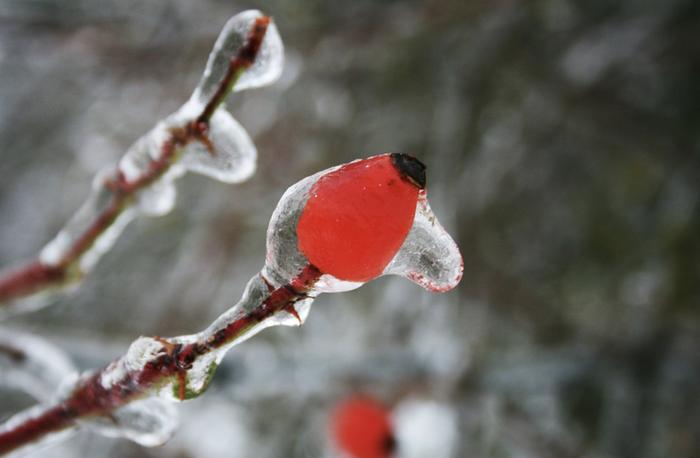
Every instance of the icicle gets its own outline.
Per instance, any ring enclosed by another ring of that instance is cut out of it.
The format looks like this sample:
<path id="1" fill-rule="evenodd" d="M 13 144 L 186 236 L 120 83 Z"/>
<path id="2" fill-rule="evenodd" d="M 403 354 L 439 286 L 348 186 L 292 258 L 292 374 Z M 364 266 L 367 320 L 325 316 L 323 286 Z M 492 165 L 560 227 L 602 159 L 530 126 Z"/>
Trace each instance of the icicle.
<path id="1" fill-rule="evenodd" d="M 255 10 L 249 10 L 240 13 L 233 17 L 227 22 L 219 36 L 210 55 L 202 78 L 192 97 L 198 105 L 203 106 L 211 99 L 227 71 L 231 60 L 245 41 L 256 19 L 263 17 L 262 12 Z M 269 23 L 261 48 L 253 65 L 240 76 L 234 87 L 233 91 L 238 91 L 268 85 L 277 80 L 281 74 L 284 63 L 284 48 L 278 31 L 274 23 Z"/>

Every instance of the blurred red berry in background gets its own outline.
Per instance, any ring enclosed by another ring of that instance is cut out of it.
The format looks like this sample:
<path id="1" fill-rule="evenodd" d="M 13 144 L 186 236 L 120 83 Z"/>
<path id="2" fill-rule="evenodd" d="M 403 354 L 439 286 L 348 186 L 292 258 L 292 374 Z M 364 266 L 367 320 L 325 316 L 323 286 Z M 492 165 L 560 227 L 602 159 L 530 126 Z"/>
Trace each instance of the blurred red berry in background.
<path id="1" fill-rule="evenodd" d="M 392 428 L 390 412 L 385 406 L 378 401 L 368 396 L 358 395 L 341 402 L 333 411 L 331 419 L 331 433 L 334 441 L 339 448 L 353 458 L 387 458 L 391 457 L 396 445 Z"/>

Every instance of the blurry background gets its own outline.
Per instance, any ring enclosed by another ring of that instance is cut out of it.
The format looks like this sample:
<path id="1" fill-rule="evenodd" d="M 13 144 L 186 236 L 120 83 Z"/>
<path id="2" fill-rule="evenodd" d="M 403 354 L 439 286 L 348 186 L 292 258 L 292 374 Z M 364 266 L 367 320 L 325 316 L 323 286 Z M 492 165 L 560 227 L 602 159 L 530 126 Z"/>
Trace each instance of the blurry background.
<path id="1" fill-rule="evenodd" d="M 422 402 L 438 419 L 421 430 L 435 457 L 700 457 L 700 84 L 700 3 L 692 0 L 610 1 L 290 1 L 0 0 L 0 267 L 33 257 L 81 204 L 96 170 L 118 160 L 130 143 L 186 100 L 197 82 L 215 38 L 228 17 L 251 6 L 273 15 L 285 43 L 287 60 L 283 78 L 272 87 L 234 95 L 227 100 L 230 109 L 255 140 L 259 153 L 258 173 L 246 183 L 232 187 L 192 174 L 178 182 L 178 206 L 168 216 L 133 222 L 78 292 L 43 310 L 2 324 L 41 335 L 67 351 L 82 369 L 103 366 L 139 335 L 175 335 L 199 331 L 238 299 L 246 281 L 263 266 L 266 222 L 286 187 L 316 171 L 360 157 L 388 151 L 413 153 L 427 164 L 431 203 L 437 215 L 457 240 L 465 259 L 465 277 L 456 291 L 435 296 L 400 278 L 383 278 L 353 292 L 318 298 L 303 328 L 271 328 L 230 352 L 205 396 L 179 406 L 183 424 L 169 444 L 154 450 L 84 432 L 41 456 L 190 457 L 200 456 L 313 457 L 329 454 L 328 415 L 339 401 L 357 392 L 368 393 L 395 410 Z M 0 402 L 3 418 L 32 400 L 5 393 Z M 400 449 L 422 435 L 397 432 Z"/>

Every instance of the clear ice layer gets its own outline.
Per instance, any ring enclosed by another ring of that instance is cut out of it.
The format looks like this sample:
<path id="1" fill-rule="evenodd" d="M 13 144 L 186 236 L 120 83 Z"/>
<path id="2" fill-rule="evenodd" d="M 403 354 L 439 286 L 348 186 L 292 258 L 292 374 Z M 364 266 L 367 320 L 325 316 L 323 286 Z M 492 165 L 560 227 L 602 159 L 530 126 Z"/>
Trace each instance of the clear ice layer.
<path id="1" fill-rule="evenodd" d="M 231 60 L 245 41 L 252 27 L 257 19 L 264 16 L 261 12 L 256 10 L 249 10 L 240 13 L 229 19 L 219 36 L 209 57 L 205 71 L 192 97 L 199 105 L 204 106 L 212 97 L 227 72 Z M 234 92 L 268 85 L 277 80 L 282 72 L 284 61 L 284 48 L 278 31 L 272 20 L 268 26 L 267 30 L 257 57 L 253 65 L 244 73 L 240 76 L 234 87 Z"/>
<path id="2" fill-rule="evenodd" d="M 112 191 L 104 185 L 106 177 L 113 175 L 112 169 L 106 169 L 97 174 L 93 182 L 91 193 L 83 205 L 51 242 L 46 245 L 40 253 L 39 258 L 42 263 L 49 266 L 56 266 L 68 255 L 70 250 L 76 243 L 95 223 L 99 216 L 107 211 L 112 204 L 113 196 Z M 104 253 L 110 249 L 125 227 L 136 216 L 131 208 L 124 208 L 118 215 L 112 224 L 99 236 L 85 253 L 80 258 L 79 265 L 82 272 L 88 272 Z"/>
<path id="3" fill-rule="evenodd" d="M 78 253 L 76 260 L 81 274 L 89 271 L 112 246 L 126 225 L 139 214 L 154 216 L 166 214 L 173 208 L 176 198 L 175 180 L 189 170 L 228 183 L 242 182 L 254 173 L 257 152 L 248 134 L 226 110 L 219 107 L 208 122 L 205 141 L 194 139 L 176 151 L 166 171 L 127 199 L 115 199 L 114 184 L 120 176 L 128 183 L 136 182 L 151 173 L 154 161 L 159 161 L 174 130 L 185 128 L 198 117 L 217 89 L 228 69 L 230 61 L 244 43 L 253 24 L 263 14 L 252 10 L 241 13 L 229 20 L 214 46 L 201 81 L 189 101 L 179 110 L 158 124 L 129 148 L 116 167 L 105 169 L 95 177 L 91 194 L 83 205 L 54 239 L 45 246 L 38 257 L 46 266 L 56 266 L 64 262 L 81 238 L 92 229 L 100 217 L 111 213 L 115 217 L 85 252 Z M 56 386 L 65 385 L 59 394 L 66 397 L 75 385 L 74 368 L 61 352 L 36 338 L 4 333 L 0 333 L 0 342 L 10 354 L 0 354 L 0 381 L 26 391 L 38 399 L 45 401 L 56 394 Z M 131 403 L 110 413 L 109 417 L 89 418 L 79 423 L 102 435 L 127 438 L 145 446 L 161 445 L 170 437 L 177 424 L 174 407 L 165 401 L 175 398 L 178 381 L 172 380 L 159 390 L 163 398 L 151 397 Z M 185 377 L 186 391 L 195 395 L 205 390 L 217 366 L 227 349 L 271 325 L 298 325 L 306 317 L 313 297 L 298 302 L 298 315 L 282 312 L 253 326 L 237 339 L 197 359 Z M 260 49 L 252 66 L 239 75 L 232 91 L 238 91 L 270 84 L 280 77 L 284 60 L 284 49 L 277 28 L 270 22 Z M 141 371 L 147 362 L 159 357 L 163 349 L 163 342 L 143 336 L 133 343 L 124 357 L 111 364 L 101 376 L 100 382 L 105 389 L 123 382 L 128 374 Z M 171 339 L 175 342 L 186 343 L 209 335 L 232 318 L 239 317 L 259 305 L 269 292 L 268 286 L 261 276 L 256 276 L 249 284 L 241 301 L 203 333 Z M 50 403 L 32 408 L 13 417 L 3 424 L 0 429 L 11 429 L 44 411 Z M 21 454 L 42 447 L 47 443 L 43 440 L 23 448 Z M 70 434 L 69 430 L 46 437 L 53 440 Z M 10 343 L 18 343 L 23 352 L 13 352 Z"/>
<path id="4" fill-rule="evenodd" d="M 150 397 L 132 403 L 111 412 L 109 417 L 95 417 L 80 423 L 92 431 L 107 437 L 125 438 L 147 447 L 162 445 L 172 436 L 178 425 L 178 419 L 174 404 L 160 398 Z"/>
<path id="5" fill-rule="evenodd" d="M 47 401 L 54 396 L 57 386 L 76 373 L 76 369 L 69 359 L 59 348 L 40 338 L 27 334 L 0 328 L 0 386 L 23 391 L 39 401 Z"/>
<path id="6" fill-rule="evenodd" d="M 338 168 L 334 167 L 317 173 L 302 180 L 291 186 L 283 195 L 273 213 L 267 230 L 266 247 L 266 262 L 262 271 L 263 275 L 273 286 L 278 287 L 290 281 L 308 264 L 308 259 L 298 250 L 296 228 L 303 209 L 309 197 L 309 191 L 316 181 L 325 174 Z"/>
<path id="7" fill-rule="evenodd" d="M 299 326 L 307 319 L 312 302 L 321 292 L 337 292 L 359 287 L 364 283 L 342 281 L 311 267 L 298 247 L 297 226 L 314 184 L 327 173 L 339 170 L 339 166 L 315 174 L 290 187 L 282 197 L 271 218 L 267 233 L 267 252 L 265 264 L 261 272 L 249 281 L 240 301 L 214 321 L 206 330 L 196 334 L 164 339 L 141 337 L 133 342 L 124 356 L 111 364 L 101 373 L 99 382 L 104 389 L 118 393 L 123 383 L 124 392 L 131 392 L 137 374 L 177 345 L 182 349 L 197 342 L 197 352 L 191 366 L 165 380 L 160 380 L 154 391 L 143 393 L 148 397 L 118 409 L 108 416 L 84 420 L 80 423 L 104 435 L 128 438 L 143 445 L 157 445 L 163 443 L 172 433 L 177 423 L 173 408 L 166 401 L 179 401 L 197 396 L 206 390 L 220 362 L 230 348 L 246 340 L 267 327 L 278 325 Z M 381 275 L 401 275 L 432 291 L 446 291 L 455 287 L 462 277 L 462 259 L 456 244 L 439 223 L 430 208 L 424 191 L 419 191 L 412 225 L 402 244 Z M 15 425 L 28 415 L 36 415 L 37 410 L 31 410 L 10 421 L 9 426 Z M 264 309 L 271 306 L 270 297 L 277 297 L 280 302 L 274 303 L 274 309 Z"/>
<path id="8" fill-rule="evenodd" d="M 257 152 L 252 140 L 242 126 L 224 108 L 219 108 L 213 115 L 210 121 L 208 135 L 212 149 L 210 150 L 202 142 L 192 142 L 186 149 L 180 162 L 187 170 L 208 176 L 219 181 L 227 183 L 236 183 L 246 180 L 255 172 Z"/>
<path id="9" fill-rule="evenodd" d="M 413 225 L 403 244 L 383 273 L 402 276 L 431 291 L 438 292 L 448 291 L 456 287 L 462 277 L 463 269 L 463 260 L 456 243 L 440 224 L 430 207 L 423 192 L 418 201 Z"/>
<path id="10" fill-rule="evenodd" d="M 57 396 L 57 386 L 59 396 L 62 388 L 71 383 L 77 378 L 77 370 L 69 359 L 59 348 L 44 340 L 32 335 L 0 328 L 0 386 L 25 393 L 43 403 L 12 416 L 0 425 L 0 432 L 12 429 L 33 417 L 40 415 Z M 72 435 L 71 429 L 48 435 L 40 440 L 27 445 L 8 456 L 21 456 L 41 450 L 51 443 L 62 440 Z"/>
<path id="11" fill-rule="evenodd" d="M 84 204 L 52 241 L 42 249 L 39 259 L 46 266 L 57 266 L 64 260 L 76 243 L 113 204 L 114 192 L 106 183 L 117 180 L 117 170 L 127 182 L 135 182 L 150 172 L 153 163 L 161 158 L 165 147 L 174 130 L 183 128 L 196 119 L 217 88 L 228 68 L 228 63 L 245 41 L 256 19 L 263 16 L 259 11 L 249 10 L 230 18 L 215 44 L 202 79 L 190 100 L 134 143 L 120 160 L 116 169 L 109 167 L 95 176 L 91 193 Z M 171 211 L 176 201 L 175 180 L 189 170 L 226 183 L 237 183 L 247 179 L 255 172 L 257 151 L 247 131 L 221 106 L 214 113 L 209 122 L 206 141 L 194 139 L 174 153 L 173 161 L 164 173 L 134 194 L 133 201 L 125 201 L 122 208 L 118 209 L 116 218 L 85 252 L 78 256 L 79 272 L 74 281 L 82 274 L 87 273 L 113 245 L 126 225 L 138 215 L 161 216 Z M 281 39 L 274 23 L 270 22 L 257 57 L 253 65 L 241 74 L 234 87 L 234 91 L 263 86 L 272 83 L 280 76 L 284 60 L 284 50 Z"/>
<path id="12" fill-rule="evenodd" d="M 161 340 L 142 336 L 132 343 L 124 356 L 110 364 L 101 374 L 100 383 L 104 389 L 110 389 L 122 383 L 130 383 L 129 374 L 136 374 L 143 370 L 147 363 L 154 361 L 162 355 L 165 350 L 165 345 L 186 345 L 198 342 L 204 342 L 231 323 L 260 308 L 270 294 L 269 284 L 260 275 L 256 275 L 249 282 L 240 301 L 217 319 L 206 329 L 200 333 Z M 297 316 L 286 311 L 281 311 L 258 323 L 254 323 L 242 333 L 219 347 L 212 349 L 207 353 L 198 357 L 186 372 L 184 390 L 180 390 L 179 381 L 176 377 L 169 380 L 158 389 L 157 395 L 165 400 L 180 401 L 179 393 L 184 392 L 187 398 L 195 397 L 206 389 L 218 365 L 231 347 L 241 343 L 266 328 L 277 325 L 300 326 L 308 315 L 309 309 L 315 294 L 294 303 Z"/>
<path id="13" fill-rule="evenodd" d="M 425 191 L 420 191 L 413 224 L 401 247 L 384 270 L 384 275 L 398 275 L 407 278 L 429 291 L 442 292 L 453 289 L 461 280 L 463 268 L 462 256 L 455 242 L 440 224 L 429 205 Z M 299 249 L 296 228 L 312 187 L 321 177 L 342 167 L 338 166 L 320 172 L 304 179 L 293 185 L 285 192 L 273 213 L 267 233 L 267 256 L 263 274 L 273 285 L 278 286 L 290 281 L 309 263 Z M 316 293 L 329 293 L 347 291 L 357 288 L 364 283 L 340 280 L 326 273 L 316 282 L 315 289 Z"/>

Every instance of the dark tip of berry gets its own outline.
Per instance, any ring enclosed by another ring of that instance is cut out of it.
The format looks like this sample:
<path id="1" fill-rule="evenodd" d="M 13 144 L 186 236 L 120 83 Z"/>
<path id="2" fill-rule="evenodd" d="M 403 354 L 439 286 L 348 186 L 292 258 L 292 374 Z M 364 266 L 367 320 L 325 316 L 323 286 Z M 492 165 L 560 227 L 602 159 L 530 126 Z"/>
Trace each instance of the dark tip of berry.
<path id="1" fill-rule="evenodd" d="M 383 440 L 382 447 L 383 451 L 387 452 L 387 453 L 391 454 L 396 451 L 398 445 L 396 439 L 393 434 L 389 433 Z"/>
<path id="2" fill-rule="evenodd" d="M 392 162 L 401 175 L 419 188 L 424 189 L 426 185 L 426 173 L 425 175 L 426 166 L 417 159 L 409 155 L 401 153 L 392 153 L 391 158 Z"/>

